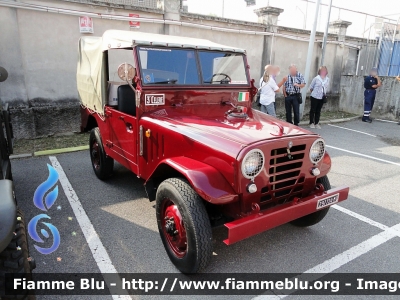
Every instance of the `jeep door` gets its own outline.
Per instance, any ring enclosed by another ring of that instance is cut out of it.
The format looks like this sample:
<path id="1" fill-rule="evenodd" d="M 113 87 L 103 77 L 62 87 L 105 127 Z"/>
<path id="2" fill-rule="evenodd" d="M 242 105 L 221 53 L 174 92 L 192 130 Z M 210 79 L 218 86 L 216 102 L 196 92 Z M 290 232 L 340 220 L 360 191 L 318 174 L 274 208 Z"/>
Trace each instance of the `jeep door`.
<path id="1" fill-rule="evenodd" d="M 110 50 L 108 53 L 109 77 L 108 88 L 108 106 L 106 106 L 106 120 L 108 129 L 110 134 L 111 144 L 110 150 L 117 154 L 115 159 L 129 169 L 136 173 L 137 171 L 137 145 L 138 133 L 136 113 L 135 93 L 127 83 L 120 80 L 115 74 L 119 65 L 125 62 L 134 65 L 133 50 L 117 49 L 119 50 Z"/>
<path id="2" fill-rule="evenodd" d="M 136 172 L 137 168 L 137 140 L 138 130 L 135 116 L 129 115 L 116 109 L 108 107 L 106 110 L 107 116 L 107 121 L 110 132 L 110 134 L 112 145 L 111 150 L 120 156 L 117 160 L 119 162 L 132 171 Z"/>

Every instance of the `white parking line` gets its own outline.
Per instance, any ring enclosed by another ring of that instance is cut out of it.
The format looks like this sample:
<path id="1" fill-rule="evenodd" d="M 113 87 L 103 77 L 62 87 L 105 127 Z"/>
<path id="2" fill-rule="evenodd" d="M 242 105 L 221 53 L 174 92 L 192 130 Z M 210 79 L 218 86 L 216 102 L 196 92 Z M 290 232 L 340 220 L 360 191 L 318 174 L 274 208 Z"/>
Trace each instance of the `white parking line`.
<path id="1" fill-rule="evenodd" d="M 353 247 L 314 267 L 304 272 L 305 273 L 330 273 L 335 270 L 347 263 L 370 251 L 391 239 L 398 236 L 398 232 L 400 229 L 400 223 L 394 226 L 378 234 L 377 234 Z"/>
<path id="2" fill-rule="evenodd" d="M 83 207 L 78 197 L 56 157 L 52 156 L 48 156 L 53 166 L 57 171 L 59 175 L 59 181 L 70 204 L 83 233 L 94 258 L 99 268 L 101 273 L 118 273 L 92 224 Z M 113 295 L 112 298 L 115 299 L 131 300 L 131 296 L 123 296 Z"/>
<path id="3" fill-rule="evenodd" d="M 372 237 L 345 251 L 304 272 L 302 275 L 296 276 L 300 280 L 310 280 L 309 274 L 317 274 L 312 277 L 312 281 L 322 277 L 326 274 L 334 271 L 346 264 L 366 253 L 376 248 L 386 242 L 399 235 L 400 231 L 400 224 L 395 225 L 395 226 L 388 228 L 382 232 L 373 236 Z M 255 300 L 264 300 L 281 299 L 286 297 L 289 295 L 278 295 L 279 291 L 272 291 L 277 295 L 261 295 L 252 299 Z"/>
<path id="4" fill-rule="evenodd" d="M 371 159 L 383 162 L 390 164 L 397 165 L 395 166 L 400 166 L 400 163 L 398 163 L 375 157 L 368 155 L 367 155 L 352 151 L 340 148 L 328 145 L 326 145 L 326 147 L 334 149 L 345 152 L 360 156 Z"/>
<path id="5" fill-rule="evenodd" d="M 382 230 L 390 231 L 394 231 L 394 234 L 400 237 L 400 230 L 398 231 L 397 227 L 393 228 L 380 223 L 366 217 L 350 210 L 338 205 L 333 205 L 331 207 L 344 213 L 368 224 L 376 227 Z"/>
<path id="6" fill-rule="evenodd" d="M 333 205 L 331 207 L 346 214 L 358 219 L 368 224 L 376 227 L 382 230 L 387 230 L 389 227 L 385 225 L 378 222 L 372 220 L 368 218 L 350 210 L 338 205 Z"/>
<path id="7" fill-rule="evenodd" d="M 383 122 L 392 123 L 396 123 L 396 124 L 399 122 L 394 121 L 379 119 L 373 119 L 375 120 Z"/>
<path id="8" fill-rule="evenodd" d="M 352 129 L 348 128 L 335 125 L 330 124 L 326 124 L 329 126 L 338 128 L 343 129 L 350 131 L 356 132 L 359 133 L 370 136 L 374 137 L 378 137 L 375 135 L 373 135 L 365 132 Z"/>

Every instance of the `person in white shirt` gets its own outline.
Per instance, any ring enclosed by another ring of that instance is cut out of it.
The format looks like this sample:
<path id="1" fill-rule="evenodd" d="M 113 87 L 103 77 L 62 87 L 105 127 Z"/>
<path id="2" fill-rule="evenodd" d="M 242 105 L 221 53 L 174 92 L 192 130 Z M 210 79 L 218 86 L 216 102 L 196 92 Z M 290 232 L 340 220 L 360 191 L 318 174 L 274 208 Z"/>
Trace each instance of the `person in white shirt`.
<path id="1" fill-rule="evenodd" d="M 275 96 L 277 92 L 279 92 L 281 86 L 286 82 L 287 78 L 285 76 L 278 85 L 273 78 L 277 75 L 279 68 L 268 64 L 265 68 L 264 76 L 260 80 L 260 97 L 261 111 L 276 118 L 275 105 Z"/>

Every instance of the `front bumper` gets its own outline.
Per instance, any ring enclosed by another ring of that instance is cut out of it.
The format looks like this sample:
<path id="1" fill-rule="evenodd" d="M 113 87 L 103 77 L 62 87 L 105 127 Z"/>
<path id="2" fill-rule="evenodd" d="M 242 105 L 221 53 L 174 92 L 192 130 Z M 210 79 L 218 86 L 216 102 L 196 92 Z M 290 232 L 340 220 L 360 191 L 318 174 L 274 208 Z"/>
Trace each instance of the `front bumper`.
<path id="1" fill-rule="evenodd" d="M 297 199 L 290 203 L 281 205 L 275 208 L 257 212 L 245 217 L 225 224 L 228 229 L 228 238 L 224 240 L 225 245 L 230 245 L 244 239 L 265 231 L 284 224 L 317 211 L 317 207 L 318 201 L 338 194 L 338 201 L 323 208 L 326 208 L 333 204 L 346 200 L 348 197 L 349 191 L 349 187 L 339 187 L 327 191 L 319 192 L 305 198 Z"/>

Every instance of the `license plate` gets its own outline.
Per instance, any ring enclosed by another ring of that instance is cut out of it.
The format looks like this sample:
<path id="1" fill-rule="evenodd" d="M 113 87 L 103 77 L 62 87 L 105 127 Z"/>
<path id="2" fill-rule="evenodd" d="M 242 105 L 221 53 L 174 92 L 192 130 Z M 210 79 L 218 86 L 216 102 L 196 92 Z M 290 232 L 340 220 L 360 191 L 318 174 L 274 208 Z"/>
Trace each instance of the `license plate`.
<path id="1" fill-rule="evenodd" d="M 146 94 L 145 97 L 145 104 L 146 106 L 151 105 L 165 105 L 165 94 Z"/>
<path id="2" fill-rule="evenodd" d="M 331 196 L 318 200 L 316 209 L 318 210 L 331 205 L 338 202 L 339 198 L 339 194 L 336 194 Z"/>

